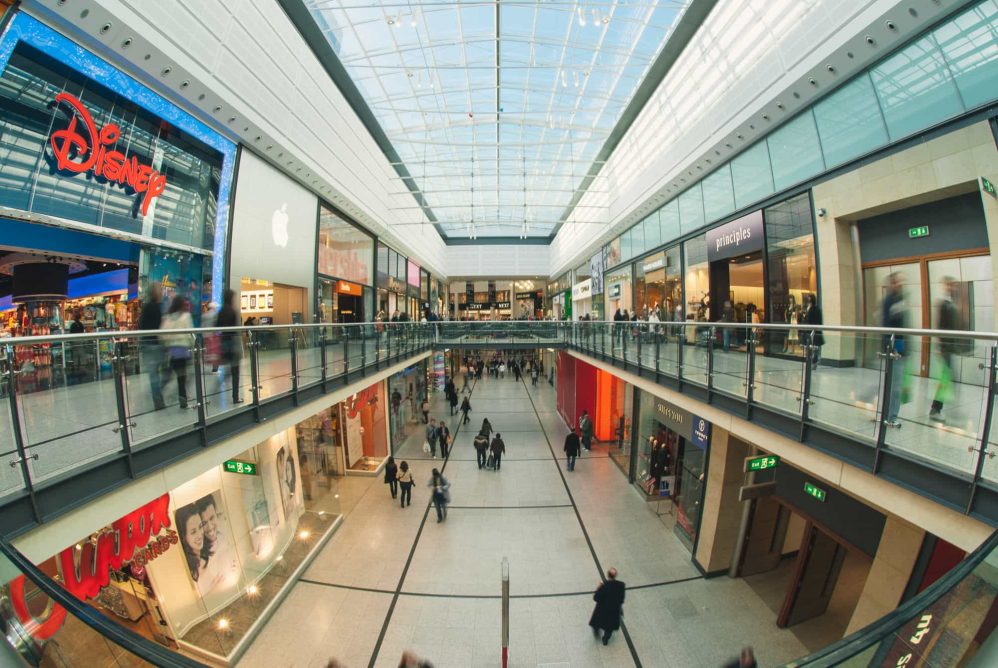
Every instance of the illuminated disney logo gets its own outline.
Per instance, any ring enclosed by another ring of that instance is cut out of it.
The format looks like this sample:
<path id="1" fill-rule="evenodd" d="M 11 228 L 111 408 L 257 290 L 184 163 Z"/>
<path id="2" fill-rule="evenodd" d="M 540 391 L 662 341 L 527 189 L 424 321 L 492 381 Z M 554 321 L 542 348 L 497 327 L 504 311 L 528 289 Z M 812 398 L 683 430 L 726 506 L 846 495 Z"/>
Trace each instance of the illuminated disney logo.
<path id="1" fill-rule="evenodd" d="M 118 124 L 110 123 L 98 130 L 92 116 L 79 99 L 64 91 L 55 97 L 56 104 L 63 103 L 73 111 L 68 126 L 64 129 L 54 131 L 49 140 L 55 156 L 58 170 L 79 173 L 92 171 L 94 175 L 123 187 L 129 187 L 142 196 L 141 211 L 143 216 L 147 215 L 151 201 L 165 191 L 167 180 L 165 176 L 148 165 L 140 164 L 135 156 L 129 158 L 122 152 L 110 149 L 122 135 Z M 82 134 L 77 129 L 79 123 L 83 125 Z"/>

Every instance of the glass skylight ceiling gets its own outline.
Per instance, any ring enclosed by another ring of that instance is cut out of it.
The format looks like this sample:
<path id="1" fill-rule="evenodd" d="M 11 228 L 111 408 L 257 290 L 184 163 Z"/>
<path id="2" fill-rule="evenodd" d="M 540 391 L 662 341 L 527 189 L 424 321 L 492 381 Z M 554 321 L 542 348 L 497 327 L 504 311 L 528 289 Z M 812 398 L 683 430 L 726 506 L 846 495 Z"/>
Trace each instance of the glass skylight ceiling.
<path id="1" fill-rule="evenodd" d="M 626 2 L 615 0 L 578 4 L 570 2 L 415 2 L 344 0 L 305 0 L 309 10 L 363 96 L 446 235 L 451 237 L 548 236 L 555 227 L 629 101 L 663 46 L 686 1 Z M 606 187 L 598 177 L 588 189 L 602 192 Z M 410 213 L 421 213 L 418 201 L 412 200 Z"/>

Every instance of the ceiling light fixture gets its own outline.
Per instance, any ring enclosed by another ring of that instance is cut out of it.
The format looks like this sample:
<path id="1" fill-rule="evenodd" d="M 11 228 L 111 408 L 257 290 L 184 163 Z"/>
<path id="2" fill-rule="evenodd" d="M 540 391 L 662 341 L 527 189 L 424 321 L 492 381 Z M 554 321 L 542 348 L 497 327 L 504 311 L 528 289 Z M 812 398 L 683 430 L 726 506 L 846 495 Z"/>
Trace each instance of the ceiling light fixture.
<path id="1" fill-rule="evenodd" d="M 584 28 L 586 25 L 586 19 L 584 11 L 581 7 L 578 7 L 577 10 L 579 26 Z"/>

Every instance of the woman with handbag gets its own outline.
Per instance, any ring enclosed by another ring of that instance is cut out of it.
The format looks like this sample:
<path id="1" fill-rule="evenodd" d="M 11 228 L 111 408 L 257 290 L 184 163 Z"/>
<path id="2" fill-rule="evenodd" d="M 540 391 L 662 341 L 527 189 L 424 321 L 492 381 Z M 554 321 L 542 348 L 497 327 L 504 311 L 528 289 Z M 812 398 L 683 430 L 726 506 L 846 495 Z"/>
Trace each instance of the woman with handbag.
<path id="1" fill-rule="evenodd" d="M 187 384 L 187 366 L 191 356 L 191 348 L 192 340 L 190 334 L 178 333 L 171 334 L 167 331 L 160 335 L 161 342 L 167 352 L 168 366 L 169 370 L 177 375 L 179 404 L 182 409 L 188 408 Z M 161 325 L 161 330 L 193 329 L 193 322 L 190 313 L 190 304 L 185 297 L 178 295 L 173 298 L 167 314 L 163 319 Z M 163 383 L 168 382 L 168 376 Z"/>
<path id="2" fill-rule="evenodd" d="M 404 508 L 408 505 L 411 505 L 411 492 L 414 482 L 407 461 L 401 461 L 397 475 L 397 479 L 401 489 L 400 499 L 401 507 Z"/>

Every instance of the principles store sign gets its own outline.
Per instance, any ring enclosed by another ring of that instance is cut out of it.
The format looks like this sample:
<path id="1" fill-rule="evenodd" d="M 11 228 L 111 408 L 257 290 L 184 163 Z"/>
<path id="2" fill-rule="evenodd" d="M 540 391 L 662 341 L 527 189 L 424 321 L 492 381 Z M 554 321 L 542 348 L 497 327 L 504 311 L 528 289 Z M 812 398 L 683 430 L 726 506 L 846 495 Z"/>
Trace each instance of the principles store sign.
<path id="1" fill-rule="evenodd" d="M 146 216 L 153 199 L 163 194 L 167 184 L 166 176 L 148 165 L 140 163 L 134 155 L 130 157 L 114 148 L 121 135 L 120 127 L 114 123 L 109 123 L 98 130 L 92 116 L 80 100 L 71 94 L 63 92 L 55 97 L 56 105 L 62 104 L 69 108 L 70 119 L 67 127 L 53 132 L 50 141 L 58 170 L 74 173 L 85 173 L 92 172 L 94 176 L 124 188 L 130 188 L 142 197 L 140 211 Z"/>

